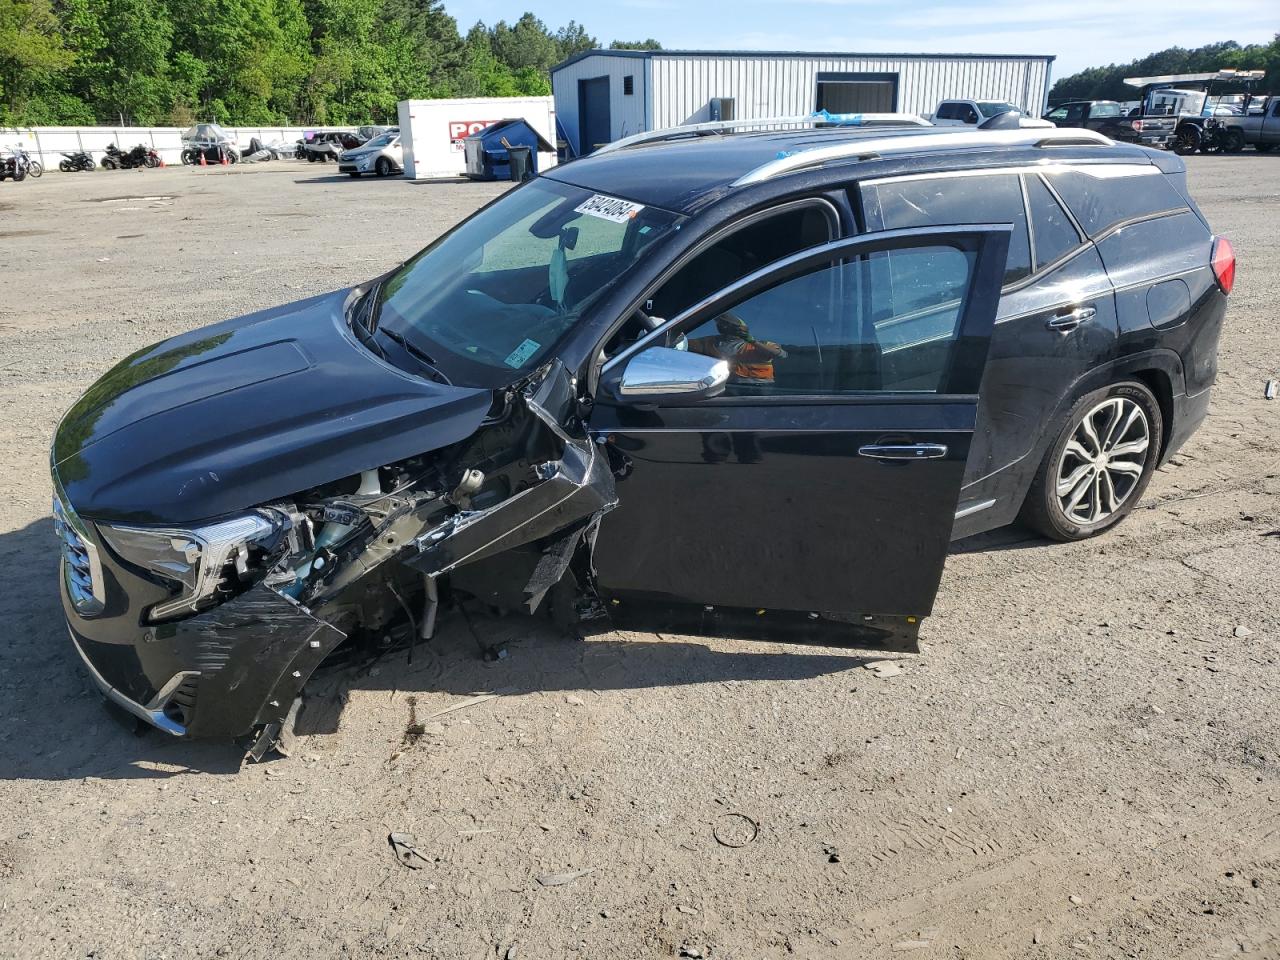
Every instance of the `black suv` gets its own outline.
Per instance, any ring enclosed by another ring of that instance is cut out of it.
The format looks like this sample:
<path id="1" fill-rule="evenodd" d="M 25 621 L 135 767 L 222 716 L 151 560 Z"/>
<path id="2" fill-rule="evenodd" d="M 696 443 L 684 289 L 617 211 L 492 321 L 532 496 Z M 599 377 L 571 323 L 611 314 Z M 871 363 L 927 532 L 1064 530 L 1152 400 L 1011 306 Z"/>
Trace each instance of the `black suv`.
<path id="1" fill-rule="evenodd" d="M 94 385 L 61 421 L 52 451 L 65 613 L 76 648 L 110 700 L 175 735 L 254 735 L 254 753 L 270 748 L 313 669 L 338 648 L 429 640 L 439 616 L 465 605 L 550 618 L 583 631 L 596 624 L 910 649 L 933 602 L 950 540 L 1023 519 L 1050 537 L 1067 540 L 1100 533 L 1131 510 L 1156 469 L 1205 417 L 1235 257 L 1188 198 L 1181 158 L 1074 130 L 826 130 L 650 134 L 559 167 L 496 200 L 406 263 L 370 283 L 196 330 L 130 356 Z"/>

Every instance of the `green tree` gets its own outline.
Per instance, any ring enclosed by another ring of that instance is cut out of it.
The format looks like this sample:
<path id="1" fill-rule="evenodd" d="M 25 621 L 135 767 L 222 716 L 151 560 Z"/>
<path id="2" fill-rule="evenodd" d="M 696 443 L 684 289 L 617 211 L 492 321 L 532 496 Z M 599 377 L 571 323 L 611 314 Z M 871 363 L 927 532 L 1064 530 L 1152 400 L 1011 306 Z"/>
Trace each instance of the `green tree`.
<path id="1" fill-rule="evenodd" d="M 562 59 L 560 46 L 556 38 L 534 14 L 525 12 L 514 25 L 509 25 L 504 21 L 499 21 L 491 31 L 492 51 L 496 57 L 513 71 L 517 72 L 530 67 L 545 72 Z"/>
<path id="2" fill-rule="evenodd" d="M 1139 89 L 1123 83 L 1125 77 L 1161 76 L 1170 74 L 1211 72 L 1226 68 L 1267 70 L 1267 76 L 1257 88 L 1261 90 L 1280 89 L 1280 33 L 1268 44 L 1243 46 L 1233 41 L 1218 42 L 1192 49 L 1172 47 L 1123 64 L 1092 67 L 1056 81 L 1048 97 L 1051 103 L 1077 99 L 1133 100 L 1139 96 Z M 1232 92 L 1228 86 L 1223 85 L 1221 92 Z"/>
<path id="3" fill-rule="evenodd" d="M 172 102 L 172 89 L 169 78 L 169 62 L 173 28 L 166 7 L 151 0 L 105 0 L 104 23 L 110 26 L 103 34 L 104 42 L 96 52 L 87 74 L 95 82 L 92 91 L 86 91 L 97 113 L 105 119 L 121 118 L 124 123 L 154 124 L 167 119 Z"/>
<path id="4" fill-rule="evenodd" d="M 34 93 L 56 89 L 57 77 L 74 63 L 74 52 L 64 46 L 60 24 L 48 0 L 0 0 L 0 116 L 6 123 L 29 122 L 31 118 L 25 111 Z"/>
<path id="5" fill-rule="evenodd" d="M 571 19 L 568 24 L 558 30 L 555 35 L 555 39 L 558 49 L 558 58 L 562 61 L 587 50 L 598 48 L 599 44 L 596 38 L 588 34 L 583 26 Z"/>
<path id="6" fill-rule="evenodd" d="M 638 41 L 621 41 L 615 40 L 610 43 L 609 49 L 616 50 L 631 50 L 658 51 L 663 49 L 661 44 L 657 40 L 650 38 Z"/>

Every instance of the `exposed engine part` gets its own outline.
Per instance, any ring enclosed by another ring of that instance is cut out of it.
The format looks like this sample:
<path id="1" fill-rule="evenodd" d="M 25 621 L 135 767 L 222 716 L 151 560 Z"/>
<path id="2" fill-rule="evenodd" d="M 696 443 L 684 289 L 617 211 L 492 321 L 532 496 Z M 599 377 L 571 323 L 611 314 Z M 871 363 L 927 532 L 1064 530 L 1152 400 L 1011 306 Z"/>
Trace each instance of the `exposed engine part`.
<path id="1" fill-rule="evenodd" d="M 463 473 L 461 481 L 448 497 L 449 501 L 463 510 L 471 510 L 472 496 L 481 490 L 484 484 L 486 476 L 484 472 L 478 469 L 467 469 Z"/>

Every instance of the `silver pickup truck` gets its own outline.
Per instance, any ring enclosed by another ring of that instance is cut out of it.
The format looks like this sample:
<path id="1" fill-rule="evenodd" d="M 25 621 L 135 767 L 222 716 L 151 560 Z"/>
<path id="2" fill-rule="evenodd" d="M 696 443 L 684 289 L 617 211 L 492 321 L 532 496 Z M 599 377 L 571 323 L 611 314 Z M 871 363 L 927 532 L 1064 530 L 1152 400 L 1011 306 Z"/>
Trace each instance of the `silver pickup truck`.
<path id="1" fill-rule="evenodd" d="M 1246 102 L 1243 115 L 1222 119 L 1230 129 L 1241 129 L 1246 144 L 1251 144 L 1260 152 L 1266 152 L 1280 145 L 1280 95 L 1279 96 L 1253 97 Z"/>

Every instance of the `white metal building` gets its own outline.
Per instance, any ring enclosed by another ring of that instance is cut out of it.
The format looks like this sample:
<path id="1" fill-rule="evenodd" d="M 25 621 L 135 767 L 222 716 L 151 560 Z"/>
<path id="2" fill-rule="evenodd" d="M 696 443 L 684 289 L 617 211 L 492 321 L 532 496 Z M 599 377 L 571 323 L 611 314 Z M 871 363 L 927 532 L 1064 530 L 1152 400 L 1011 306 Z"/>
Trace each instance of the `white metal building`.
<path id="1" fill-rule="evenodd" d="M 1053 56 L 865 54 L 781 52 L 590 50 L 577 55 L 551 69 L 556 114 L 574 155 L 589 151 L 600 144 L 643 131 L 702 121 L 804 115 L 823 108 L 833 113 L 884 112 L 933 113 L 941 99 L 962 98 L 1009 101 L 1030 115 L 1039 116 L 1045 108 Z"/>

